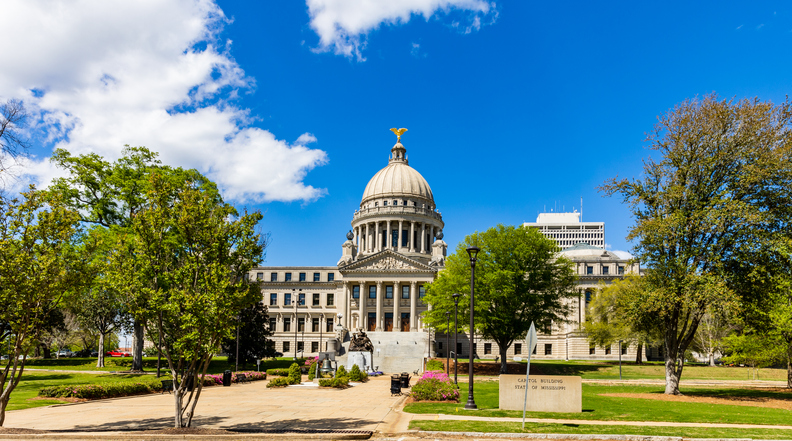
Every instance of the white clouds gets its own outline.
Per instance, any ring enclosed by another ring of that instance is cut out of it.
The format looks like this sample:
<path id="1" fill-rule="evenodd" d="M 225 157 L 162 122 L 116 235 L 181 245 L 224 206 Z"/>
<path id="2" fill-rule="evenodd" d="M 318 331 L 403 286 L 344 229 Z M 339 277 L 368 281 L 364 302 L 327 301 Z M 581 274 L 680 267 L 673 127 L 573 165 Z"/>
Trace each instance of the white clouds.
<path id="1" fill-rule="evenodd" d="M 306 0 L 309 11 L 310 25 L 320 38 L 318 51 L 333 51 L 337 54 L 363 61 L 362 51 L 365 47 L 365 37 L 369 32 L 378 28 L 382 23 L 391 25 L 409 22 L 413 14 L 422 16 L 427 20 L 439 12 L 448 13 L 453 10 L 465 12 L 465 19 L 471 23 L 465 26 L 456 21 L 452 25 L 467 34 L 481 27 L 481 17 L 490 14 L 496 14 L 495 5 L 483 0 L 391 0 L 387 1 L 375 0 Z"/>
<path id="2" fill-rule="evenodd" d="M 241 201 L 312 200 L 324 194 L 324 190 L 305 185 L 302 181 L 308 171 L 327 162 L 326 152 L 306 147 L 316 137 L 306 133 L 293 144 L 279 140 L 270 132 L 249 126 L 250 119 L 246 110 L 238 107 L 233 101 L 239 89 L 250 89 L 256 86 L 227 52 L 229 43 L 218 40 L 218 32 L 228 21 L 212 0 L 173 0 L 122 2 L 79 0 L 64 2 L 48 0 L 11 0 L 6 2 L 0 20 L 0 39 L 14 42 L 3 47 L 3 67 L 0 71 L 0 99 L 19 97 L 43 118 L 39 127 L 55 144 L 76 154 L 95 152 L 109 159 L 117 159 L 124 144 L 143 145 L 160 152 L 164 163 L 197 169 L 216 181 L 227 197 Z M 29 163 L 31 174 L 43 184 L 56 173 L 45 159 Z"/>

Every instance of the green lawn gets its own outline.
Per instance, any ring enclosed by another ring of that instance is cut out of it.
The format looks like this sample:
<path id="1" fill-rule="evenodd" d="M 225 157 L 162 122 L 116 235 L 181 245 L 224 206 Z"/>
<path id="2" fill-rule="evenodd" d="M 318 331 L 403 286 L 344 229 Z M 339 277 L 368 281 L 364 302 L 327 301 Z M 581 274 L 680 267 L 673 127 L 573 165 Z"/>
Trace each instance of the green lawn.
<path id="1" fill-rule="evenodd" d="M 37 396 L 40 389 L 44 387 L 63 385 L 92 384 L 99 384 L 111 382 L 143 381 L 150 382 L 159 381 L 156 377 L 148 375 L 102 374 L 84 374 L 44 372 L 25 372 L 17 387 L 12 392 L 7 410 L 16 410 L 68 402 L 56 399 L 40 399 L 30 400 Z"/>
<path id="2" fill-rule="evenodd" d="M 563 424 L 526 423 L 524 430 L 521 423 L 507 422 L 449 421 L 423 420 L 410 422 L 410 429 L 415 429 L 429 431 L 459 431 L 511 433 L 546 433 L 569 434 L 598 434 L 621 435 L 670 436 L 692 438 L 743 438 L 766 439 L 792 439 L 792 431 L 775 429 L 743 429 L 721 428 L 677 427 L 625 426 L 614 425 L 606 426 Z"/>
<path id="3" fill-rule="evenodd" d="M 564 413 L 530 412 L 526 415 L 535 418 L 555 418 L 589 420 L 693 422 L 753 424 L 758 423 L 772 425 L 792 425 L 789 411 L 781 409 L 715 404 L 672 402 L 635 398 L 609 397 L 600 395 L 606 393 L 662 393 L 664 388 L 657 386 L 638 386 L 583 384 L 582 413 Z M 471 412 L 463 410 L 467 399 L 467 383 L 460 383 L 460 404 L 430 403 L 412 403 L 405 407 L 405 412 L 425 414 L 460 414 L 466 412 L 478 416 L 503 417 L 522 417 L 522 411 L 498 410 L 498 381 L 475 383 L 475 400 L 479 410 Z M 776 392 L 750 389 L 726 388 L 683 388 L 683 393 L 696 396 L 737 396 L 768 397 L 787 400 L 792 400 L 792 392 Z"/>
<path id="4" fill-rule="evenodd" d="M 130 370 L 132 361 L 131 357 L 105 357 L 105 368 L 96 368 L 97 358 L 72 358 L 50 359 L 27 359 L 25 368 L 56 370 L 99 371 L 112 372 Z M 221 373 L 227 369 L 234 370 L 234 364 L 229 364 L 226 357 L 214 357 L 206 373 L 215 374 Z M 288 368 L 294 359 L 285 357 L 274 360 L 267 360 L 261 363 L 260 370 L 275 368 Z M 144 371 L 156 373 L 157 357 L 143 357 Z M 238 366 L 240 371 L 256 370 L 256 363 Z M 163 359 L 161 365 L 163 371 L 168 372 L 167 360 Z M 4 360 L 0 366 L 6 365 Z"/>
<path id="5" fill-rule="evenodd" d="M 619 367 L 618 362 L 588 361 L 532 361 L 532 367 L 536 367 L 536 374 L 549 375 L 569 375 L 580 376 L 585 379 L 606 379 L 611 380 L 619 378 Z M 732 367 L 718 366 L 714 367 L 699 365 L 686 365 L 683 370 L 682 380 L 746 380 L 753 379 L 756 370 L 745 367 Z M 665 379 L 663 362 L 648 362 L 638 365 L 633 362 L 622 362 L 622 379 Z M 769 380 L 786 381 L 786 369 L 781 369 L 766 368 L 758 370 L 758 380 Z"/>

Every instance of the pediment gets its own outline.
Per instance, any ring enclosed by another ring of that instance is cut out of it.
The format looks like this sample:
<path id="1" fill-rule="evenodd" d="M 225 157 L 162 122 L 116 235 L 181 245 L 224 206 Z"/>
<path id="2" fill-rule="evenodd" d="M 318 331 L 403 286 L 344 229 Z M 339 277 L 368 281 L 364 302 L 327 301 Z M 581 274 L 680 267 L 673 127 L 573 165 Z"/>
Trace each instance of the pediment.
<path id="1" fill-rule="evenodd" d="M 344 267 L 338 269 L 343 273 L 352 272 L 357 273 L 366 272 L 364 273 L 383 272 L 430 272 L 435 273 L 435 269 L 427 265 L 399 254 L 390 250 L 386 250 L 350 264 Z"/>

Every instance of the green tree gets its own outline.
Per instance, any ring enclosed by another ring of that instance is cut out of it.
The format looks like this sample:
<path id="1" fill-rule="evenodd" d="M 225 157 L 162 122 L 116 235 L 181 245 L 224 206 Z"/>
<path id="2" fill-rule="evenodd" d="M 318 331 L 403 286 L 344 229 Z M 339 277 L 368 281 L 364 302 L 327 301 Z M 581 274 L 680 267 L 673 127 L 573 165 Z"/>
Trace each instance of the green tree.
<path id="1" fill-rule="evenodd" d="M 237 323 L 239 339 L 239 364 L 245 364 L 254 362 L 258 359 L 274 356 L 275 351 L 270 339 L 272 332 L 269 328 L 269 322 L 268 307 L 259 301 L 252 306 L 244 309 L 240 312 L 239 319 Z M 233 337 L 224 340 L 221 350 L 227 354 L 229 363 L 236 363 L 237 339 L 236 329 Z"/>
<path id="2" fill-rule="evenodd" d="M 463 293 L 468 300 L 461 299 L 459 303 L 459 315 L 466 318 L 469 310 L 469 297 L 471 268 L 467 248 L 475 245 L 481 249 L 477 258 L 475 284 L 475 331 L 497 343 L 500 349 L 501 373 L 506 373 L 506 354 L 509 347 L 516 339 L 524 338 L 532 321 L 539 332 L 551 333 L 553 326 L 564 322 L 570 311 L 568 299 L 578 295 L 574 288 L 576 278 L 571 262 L 557 255 L 555 242 L 546 238 L 536 229 L 499 225 L 484 232 L 477 232 L 468 236 L 457 247 L 456 252 L 447 259 L 445 268 L 434 282 L 428 285 L 424 301 L 433 307 L 424 313 L 425 323 L 440 331 L 448 332 L 445 311 L 454 311 L 453 293 Z M 463 323 L 461 329 L 468 329 Z"/>
<path id="3" fill-rule="evenodd" d="M 602 284 L 589 303 L 585 322 L 583 326 L 590 344 L 601 347 L 605 347 L 622 340 L 627 344 L 637 344 L 636 364 L 642 363 L 642 354 L 644 345 L 650 345 L 661 340 L 660 331 L 660 324 L 655 314 L 640 310 L 635 311 L 629 308 L 633 298 L 638 297 L 645 288 L 643 278 L 638 275 L 630 274 L 621 279 L 617 279 L 608 284 Z"/>
<path id="4" fill-rule="evenodd" d="M 127 235 L 119 243 L 114 254 L 114 277 L 116 289 L 138 299 L 131 303 L 137 307 L 132 313 L 147 320 L 150 339 L 157 345 L 162 334 L 163 345 L 159 348 L 165 356 L 174 381 L 175 427 L 189 427 L 202 389 L 202 381 L 213 355 L 219 351 L 222 340 L 230 337 L 235 328 L 239 311 L 262 299 L 257 284 L 249 283 L 244 275 L 262 260 L 265 244 L 255 229 L 262 216 L 258 213 L 239 215 L 233 207 L 224 203 L 213 188 L 206 192 L 203 177 L 174 181 L 168 174 L 155 171 L 150 174 L 144 209 L 135 215 Z"/>
<path id="5" fill-rule="evenodd" d="M 37 345 L 39 337 L 51 312 L 58 309 L 63 298 L 81 285 L 82 279 L 80 275 L 84 262 L 74 246 L 75 237 L 78 233 L 78 214 L 64 207 L 61 201 L 44 192 L 37 191 L 31 186 L 30 190 L 22 194 L 22 199 L 0 200 L 0 321 L 11 339 L 10 359 L 0 372 L 0 426 L 4 423 L 5 411 L 11 394 L 21 379 L 28 354 Z"/>
<path id="6" fill-rule="evenodd" d="M 678 394 L 685 352 L 692 342 L 702 318 L 708 310 L 734 311 L 742 298 L 732 281 L 730 263 L 743 259 L 752 263 L 782 223 L 778 221 L 779 209 L 788 211 L 789 197 L 785 194 L 791 186 L 789 159 L 791 134 L 792 107 L 788 101 L 779 106 L 756 100 L 719 100 L 715 94 L 681 103 L 661 117 L 647 141 L 660 158 L 644 160 L 644 170 L 640 179 L 611 179 L 601 188 L 609 195 L 619 194 L 630 207 L 636 221 L 627 238 L 638 241 L 633 253 L 646 268 L 648 288 L 631 306 L 637 314 L 655 313 L 662 322 L 666 378 L 666 394 Z"/>

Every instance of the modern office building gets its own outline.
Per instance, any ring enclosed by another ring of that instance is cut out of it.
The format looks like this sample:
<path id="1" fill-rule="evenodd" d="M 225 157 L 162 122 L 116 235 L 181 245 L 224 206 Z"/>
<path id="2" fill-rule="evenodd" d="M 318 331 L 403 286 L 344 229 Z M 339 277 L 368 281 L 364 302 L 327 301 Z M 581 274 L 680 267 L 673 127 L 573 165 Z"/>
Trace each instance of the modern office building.
<path id="1" fill-rule="evenodd" d="M 545 236 L 556 241 L 560 249 L 563 250 L 584 242 L 590 245 L 603 249 L 605 248 L 604 229 L 604 222 L 580 222 L 581 213 L 574 211 L 570 213 L 540 213 L 537 218 L 536 222 L 530 223 L 524 223 L 523 226 L 538 228 Z"/>

